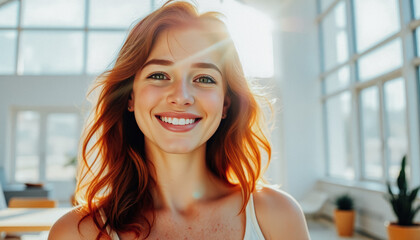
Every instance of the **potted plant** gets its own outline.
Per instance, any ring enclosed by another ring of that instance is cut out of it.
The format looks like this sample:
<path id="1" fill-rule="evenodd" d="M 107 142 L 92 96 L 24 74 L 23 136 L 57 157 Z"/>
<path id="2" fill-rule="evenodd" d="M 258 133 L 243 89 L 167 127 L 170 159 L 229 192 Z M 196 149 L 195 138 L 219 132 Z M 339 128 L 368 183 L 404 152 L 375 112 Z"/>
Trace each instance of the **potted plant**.
<path id="1" fill-rule="evenodd" d="M 401 168 L 396 183 L 398 187 L 398 192 L 394 193 L 391 188 L 391 185 L 387 181 L 388 194 L 385 196 L 390 203 L 394 212 L 397 217 L 398 221 L 396 222 L 385 224 L 387 225 L 388 235 L 390 240 L 402 240 L 400 239 L 409 240 L 420 240 L 420 224 L 412 222 L 416 214 L 420 209 L 420 205 L 414 206 L 417 194 L 420 188 L 420 186 L 416 187 L 412 191 L 408 190 L 408 186 L 405 171 L 406 160 L 406 156 L 404 156 L 401 163 Z"/>
<path id="2" fill-rule="evenodd" d="M 353 235 L 354 225 L 355 212 L 353 207 L 353 198 L 347 194 L 343 194 L 343 195 L 338 196 L 335 201 L 336 206 L 337 208 L 334 212 L 334 216 L 336 228 L 339 236 L 344 236 L 344 237 Z"/>

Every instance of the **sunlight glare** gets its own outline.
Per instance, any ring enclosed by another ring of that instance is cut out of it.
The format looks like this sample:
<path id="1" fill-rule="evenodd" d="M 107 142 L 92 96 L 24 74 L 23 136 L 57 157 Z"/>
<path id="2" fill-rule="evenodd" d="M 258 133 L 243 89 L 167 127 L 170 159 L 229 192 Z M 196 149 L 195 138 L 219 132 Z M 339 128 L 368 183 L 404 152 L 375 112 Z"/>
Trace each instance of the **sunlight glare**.
<path id="1" fill-rule="evenodd" d="M 215 11 L 220 12 L 226 16 L 226 23 L 230 34 L 233 40 L 238 52 L 246 77 L 251 78 L 269 78 L 273 77 L 273 50 L 272 27 L 272 22 L 267 16 L 251 7 L 243 4 L 235 0 L 225 0 L 221 3 L 218 1 L 196 1 L 200 12 Z"/>
<path id="2" fill-rule="evenodd" d="M 227 25 L 238 52 L 246 76 L 252 78 L 268 78 L 273 77 L 273 50 L 272 27 L 272 22 L 267 16 L 251 7 L 245 5 L 233 0 L 225 0 L 223 3 L 223 12 L 227 17 Z"/>

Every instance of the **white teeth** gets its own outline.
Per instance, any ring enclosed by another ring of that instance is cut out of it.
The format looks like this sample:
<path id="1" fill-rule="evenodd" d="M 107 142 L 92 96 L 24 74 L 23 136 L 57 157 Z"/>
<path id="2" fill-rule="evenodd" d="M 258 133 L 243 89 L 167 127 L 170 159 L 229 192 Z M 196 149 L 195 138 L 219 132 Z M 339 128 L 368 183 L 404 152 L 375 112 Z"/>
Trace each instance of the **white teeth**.
<path id="1" fill-rule="evenodd" d="M 191 124 L 195 122 L 195 119 L 176 118 L 166 117 L 160 117 L 160 121 L 161 120 L 164 122 L 169 123 L 175 125 L 186 125 Z"/>

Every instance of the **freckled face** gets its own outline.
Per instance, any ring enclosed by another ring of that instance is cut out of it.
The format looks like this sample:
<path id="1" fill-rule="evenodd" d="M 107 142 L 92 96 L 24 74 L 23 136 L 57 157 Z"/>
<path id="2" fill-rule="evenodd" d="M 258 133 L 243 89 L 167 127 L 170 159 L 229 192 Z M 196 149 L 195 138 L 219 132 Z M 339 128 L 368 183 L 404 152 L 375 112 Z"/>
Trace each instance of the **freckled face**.
<path id="1" fill-rule="evenodd" d="M 229 106 L 229 99 L 225 99 L 224 80 L 220 72 L 221 66 L 220 55 L 212 47 L 216 42 L 210 42 L 208 32 L 195 28 L 177 28 L 162 32 L 157 39 L 145 64 L 135 77 L 133 85 L 133 90 L 129 104 L 133 109 L 136 121 L 139 127 L 144 134 L 145 138 L 146 149 L 171 153 L 189 153 L 199 149 L 203 150 L 208 139 L 214 134 L 220 123 L 223 114 Z"/>

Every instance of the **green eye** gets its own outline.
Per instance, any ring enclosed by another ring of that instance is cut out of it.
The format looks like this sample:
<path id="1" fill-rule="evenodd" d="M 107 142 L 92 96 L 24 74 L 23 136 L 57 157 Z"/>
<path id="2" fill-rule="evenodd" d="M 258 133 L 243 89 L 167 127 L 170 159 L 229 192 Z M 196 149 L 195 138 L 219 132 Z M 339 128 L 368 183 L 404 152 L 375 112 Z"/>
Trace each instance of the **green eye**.
<path id="1" fill-rule="evenodd" d="M 147 78 L 159 80 L 167 80 L 169 79 L 165 74 L 161 73 L 155 73 L 153 74 L 152 74 L 149 76 Z"/>
<path id="2" fill-rule="evenodd" d="M 207 84 L 216 83 L 214 79 L 212 77 L 208 76 L 202 76 L 198 77 L 195 81 L 199 83 L 203 83 Z"/>

